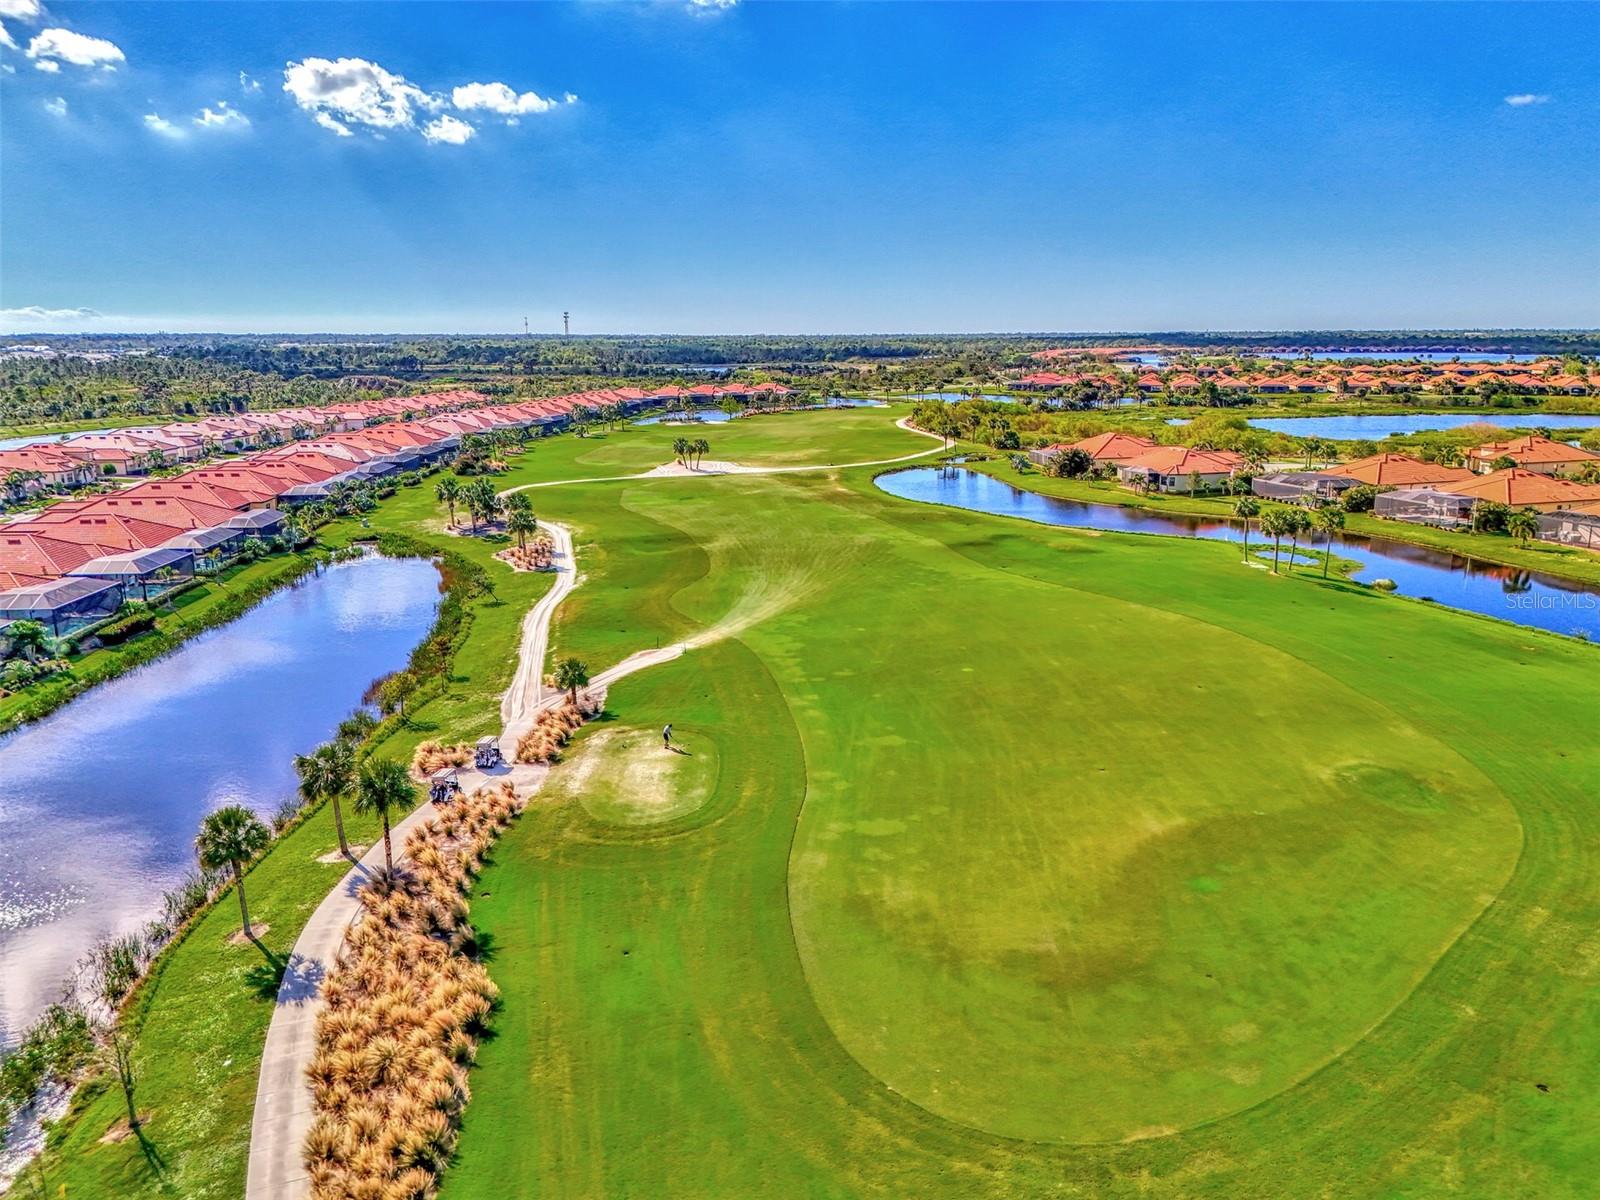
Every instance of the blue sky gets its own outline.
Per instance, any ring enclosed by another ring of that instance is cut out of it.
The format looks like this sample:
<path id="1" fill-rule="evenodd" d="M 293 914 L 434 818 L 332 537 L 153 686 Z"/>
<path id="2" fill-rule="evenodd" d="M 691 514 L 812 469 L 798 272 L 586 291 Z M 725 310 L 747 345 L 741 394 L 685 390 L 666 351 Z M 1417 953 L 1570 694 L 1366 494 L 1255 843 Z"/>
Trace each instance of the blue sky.
<path id="1" fill-rule="evenodd" d="M 0 3 L 0 330 L 453 331 L 557 330 L 565 308 L 576 332 L 980 331 L 1600 325 L 1600 5 L 1034 5 L 577 3 L 565 4 Z"/>

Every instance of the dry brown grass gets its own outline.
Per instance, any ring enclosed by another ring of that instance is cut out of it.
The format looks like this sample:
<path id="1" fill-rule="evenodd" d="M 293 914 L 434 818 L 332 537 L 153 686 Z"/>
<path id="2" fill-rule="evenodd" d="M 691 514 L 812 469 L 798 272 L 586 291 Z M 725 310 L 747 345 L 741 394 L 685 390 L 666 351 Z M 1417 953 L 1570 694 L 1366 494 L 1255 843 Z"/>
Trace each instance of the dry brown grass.
<path id="1" fill-rule="evenodd" d="M 307 1072 L 317 1113 L 303 1149 L 315 1200 L 423 1200 L 436 1194 L 439 1178 L 455 1146 L 461 1112 L 469 1097 L 467 1074 L 498 992 L 483 967 L 470 956 L 475 941 L 465 895 L 490 846 L 518 810 L 509 786 L 466 796 L 416 828 L 406 840 L 407 866 L 393 876 L 377 875 L 359 893 L 364 914 L 348 935 L 343 959 L 322 987 L 326 1006 L 317 1023 L 317 1053 Z"/>
<path id="2" fill-rule="evenodd" d="M 424 778 L 443 767 L 450 766 L 463 766 L 473 761 L 473 749 L 465 744 L 443 745 L 435 741 L 425 741 L 416 748 L 411 765 L 412 772 Z"/>
<path id="3" fill-rule="evenodd" d="M 514 570 L 525 571 L 547 570 L 552 566 L 554 546 L 552 540 L 547 537 L 538 537 L 528 542 L 525 547 L 512 546 L 496 553 L 494 557 L 509 564 Z"/>
<path id="4" fill-rule="evenodd" d="M 581 693 L 576 704 L 569 700 L 555 707 L 544 710 L 537 715 L 530 731 L 519 739 L 516 754 L 517 761 L 524 763 L 548 763 L 558 760 L 561 750 L 576 730 L 600 712 L 600 701 Z"/>

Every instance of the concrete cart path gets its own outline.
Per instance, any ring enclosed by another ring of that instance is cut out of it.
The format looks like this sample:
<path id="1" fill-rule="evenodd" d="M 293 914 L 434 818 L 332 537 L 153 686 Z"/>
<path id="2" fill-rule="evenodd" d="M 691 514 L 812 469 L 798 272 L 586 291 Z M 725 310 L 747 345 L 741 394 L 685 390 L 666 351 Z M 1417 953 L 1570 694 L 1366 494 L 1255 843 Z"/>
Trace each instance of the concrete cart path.
<path id="1" fill-rule="evenodd" d="M 291 951 L 264 1046 L 252 1122 L 245 1200 L 307 1200 L 311 1191 L 301 1152 L 315 1112 L 306 1072 L 315 1055 L 315 1027 L 322 1009 L 321 984 L 338 960 L 348 930 L 360 914 L 358 888 L 384 861 L 381 841 L 366 852 L 314 911 Z M 531 727 L 538 712 L 565 699 L 561 691 L 546 692 L 543 681 L 551 621 L 559 604 L 579 583 L 574 543 L 568 528 L 541 521 L 554 542 L 555 584 L 524 618 L 516 672 L 501 701 L 502 733 L 499 741 L 508 765 L 513 763 L 517 742 Z M 670 477 L 708 477 L 716 473 L 776 474 L 895 464 L 935 453 L 934 448 L 899 457 L 868 462 L 777 467 L 744 467 L 733 464 L 706 464 L 702 471 L 662 469 L 634 475 L 523 485 L 540 488 L 566 483 Z M 517 763 L 488 771 L 464 768 L 459 778 L 464 791 L 507 781 L 523 799 L 539 788 L 549 768 Z M 602 689 L 631 673 L 678 658 L 688 649 L 713 636 L 710 632 L 700 638 L 636 653 L 594 676 L 589 686 Z M 392 842 L 402 846 L 408 833 L 428 816 L 432 804 L 426 801 L 392 828 Z M 937 439 L 900 419 L 898 426 Z"/>

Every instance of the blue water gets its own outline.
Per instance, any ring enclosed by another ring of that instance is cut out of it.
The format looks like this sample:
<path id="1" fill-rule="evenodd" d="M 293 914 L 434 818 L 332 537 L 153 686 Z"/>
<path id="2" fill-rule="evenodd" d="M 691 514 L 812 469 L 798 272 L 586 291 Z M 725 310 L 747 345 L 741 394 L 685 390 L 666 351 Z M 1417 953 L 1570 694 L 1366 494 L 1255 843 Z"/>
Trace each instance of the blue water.
<path id="1" fill-rule="evenodd" d="M 1600 428 L 1600 415 L 1492 412 L 1471 414 L 1451 413 L 1412 413 L 1397 415 L 1364 415 L 1269 418 L 1253 418 L 1248 423 L 1253 427 L 1296 436 L 1314 436 L 1337 440 L 1373 439 L 1380 440 L 1392 434 L 1413 434 L 1426 431 L 1455 429 L 1475 424 L 1517 429 L 1547 428 L 1552 430 Z"/>
<path id="2" fill-rule="evenodd" d="M 0 1046 L 60 992 L 60 984 L 90 945 L 104 936 L 131 931 L 158 914 L 163 894 L 194 865 L 193 838 L 202 816 L 226 804 L 243 803 L 267 816 L 297 788 L 291 759 L 327 739 L 374 679 L 401 666 L 432 621 L 438 598 L 438 574 L 427 562 L 371 558 L 337 565 L 269 598 L 229 625 L 207 632 L 161 660 L 89 691 L 51 716 L 0 739 L 0 1029 Z"/>
<path id="3" fill-rule="evenodd" d="M 675 410 L 639 419 L 632 423 L 639 425 L 650 425 L 668 423 L 718 424 L 726 422 L 743 413 L 729 414 L 718 408 L 696 408 Z M 831 397 L 819 403 L 778 410 L 783 412 L 802 411 L 814 411 L 826 408 L 884 407 L 884 401 L 864 398 Z"/>
<path id="4" fill-rule="evenodd" d="M 909 394 L 906 398 L 912 400 L 940 400 L 949 403 L 973 398 L 966 393 L 942 391 L 943 392 L 926 392 Z M 1012 400 L 1011 396 L 996 394 L 983 394 L 975 398 L 1001 402 L 1007 402 Z"/>
<path id="5" fill-rule="evenodd" d="M 1560 579 L 1395 541 L 1346 535 L 1335 538 L 1337 555 L 1361 564 L 1352 577 L 1364 583 L 1383 578 L 1393 580 L 1401 593 L 1551 632 L 1582 635 L 1600 642 L 1600 591 Z M 1243 535 L 1238 523 L 1169 515 L 1131 507 L 1075 502 L 1025 491 L 978 472 L 958 467 L 909 469 L 878 476 L 876 486 L 897 497 L 1068 527 L 1198 538 L 1239 543 Z"/>

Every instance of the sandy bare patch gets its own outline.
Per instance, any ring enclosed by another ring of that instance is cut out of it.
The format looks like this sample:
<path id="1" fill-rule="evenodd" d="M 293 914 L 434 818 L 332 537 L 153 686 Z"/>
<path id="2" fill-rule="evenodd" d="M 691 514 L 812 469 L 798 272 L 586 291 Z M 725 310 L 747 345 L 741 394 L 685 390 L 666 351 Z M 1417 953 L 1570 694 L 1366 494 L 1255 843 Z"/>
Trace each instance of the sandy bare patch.
<path id="1" fill-rule="evenodd" d="M 253 940 L 257 940 L 270 931 L 271 925 L 263 923 L 252 924 L 252 937 L 247 936 L 242 928 L 231 933 L 227 940 L 228 944 L 237 946 L 251 945 Z"/>
<path id="2" fill-rule="evenodd" d="M 698 809 L 708 799 L 710 778 L 714 778 L 714 750 L 700 738 L 695 745 L 673 750 L 663 748 L 658 731 L 634 728 L 601 730 L 585 740 L 563 771 L 563 791 L 576 796 L 593 816 L 616 824 L 649 825 L 670 821 Z"/>
<path id="3" fill-rule="evenodd" d="M 133 1130 L 126 1117 L 122 1117 L 112 1124 L 102 1136 L 98 1139 L 100 1144 L 112 1145 L 121 1143 L 133 1135 Z M 139 1112 L 139 1123 L 141 1127 L 148 1125 L 151 1119 L 151 1113 L 147 1111 Z"/>
<path id="4" fill-rule="evenodd" d="M 1127 1143 L 1169 1136 L 1178 1133 L 1177 1127 L 1163 1125 L 1156 1125 L 1138 1128 L 1125 1135 L 1122 1141 Z"/>
<path id="5" fill-rule="evenodd" d="M 344 861 L 349 861 L 343 853 L 335 849 L 317 857 L 315 861 L 321 864 L 334 864 Z M 359 859 L 369 848 L 366 844 L 352 844 L 350 847 L 352 859 Z"/>

